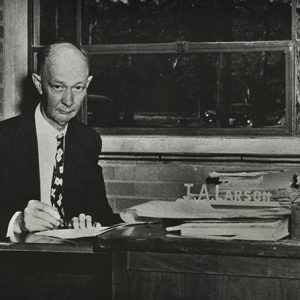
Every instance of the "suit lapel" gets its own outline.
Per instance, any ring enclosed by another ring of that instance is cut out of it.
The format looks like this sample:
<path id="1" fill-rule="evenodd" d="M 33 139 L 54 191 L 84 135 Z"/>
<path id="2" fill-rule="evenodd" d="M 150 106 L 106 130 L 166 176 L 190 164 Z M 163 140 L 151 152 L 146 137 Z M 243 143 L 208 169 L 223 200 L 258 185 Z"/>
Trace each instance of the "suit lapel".
<path id="1" fill-rule="evenodd" d="M 75 121 L 72 120 L 69 124 L 66 136 L 65 147 L 65 153 L 64 176 L 64 194 L 63 199 L 65 208 L 72 207 L 76 207 L 76 201 L 80 201 L 80 184 L 85 177 L 86 172 L 87 168 L 87 162 L 86 155 L 84 150 L 86 146 L 82 140 L 80 135 L 80 131 L 76 125 Z M 68 213 L 68 211 L 65 212 Z"/>
<path id="2" fill-rule="evenodd" d="M 19 171 L 17 175 L 22 183 L 24 191 L 25 201 L 32 199 L 40 200 L 40 187 L 39 172 L 38 153 L 38 149 L 36 131 L 35 126 L 34 113 L 30 113 L 30 114 L 22 116 L 22 120 L 19 127 L 17 128 L 15 142 L 14 152 L 14 157 L 16 157 L 16 166 Z"/>

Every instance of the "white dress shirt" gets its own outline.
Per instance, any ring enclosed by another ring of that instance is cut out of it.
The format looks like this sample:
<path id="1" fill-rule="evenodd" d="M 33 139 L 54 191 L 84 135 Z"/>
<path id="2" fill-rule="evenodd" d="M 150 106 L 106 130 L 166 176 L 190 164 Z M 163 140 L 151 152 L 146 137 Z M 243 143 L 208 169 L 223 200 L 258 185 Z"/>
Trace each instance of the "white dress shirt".
<path id="1" fill-rule="evenodd" d="M 40 192 L 41 202 L 45 203 L 51 206 L 51 199 L 50 194 L 53 171 L 55 163 L 55 156 L 57 148 L 57 141 L 56 137 L 62 133 L 65 135 L 67 130 L 68 124 L 66 125 L 64 129 L 60 131 L 55 128 L 46 120 L 42 114 L 40 104 L 37 105 L 35 112 L 35 124 L 37 137 L 38 149 L 39 166 L 40 184 Z M 7 235 L 9 237 L 13 236 L 14 223 L 21 212 L 16 212 L 11 219 L 8 226 Z M 37 200 L 35 199 L 28 199 L 31 200 Z"/>

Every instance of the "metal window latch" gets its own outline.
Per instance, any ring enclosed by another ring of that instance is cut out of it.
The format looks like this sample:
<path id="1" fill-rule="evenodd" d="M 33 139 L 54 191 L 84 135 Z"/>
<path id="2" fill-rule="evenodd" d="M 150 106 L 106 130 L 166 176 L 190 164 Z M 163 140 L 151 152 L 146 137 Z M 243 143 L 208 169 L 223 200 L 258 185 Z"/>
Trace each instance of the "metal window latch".
<path id="1" fill-rule="evenodd" d="M 290 187 L 292 188 L 299 189 L 300 185 L 300 182 L 298 180 L 298 175 L 296 174 L 294 174 L 292 180 Z"/>

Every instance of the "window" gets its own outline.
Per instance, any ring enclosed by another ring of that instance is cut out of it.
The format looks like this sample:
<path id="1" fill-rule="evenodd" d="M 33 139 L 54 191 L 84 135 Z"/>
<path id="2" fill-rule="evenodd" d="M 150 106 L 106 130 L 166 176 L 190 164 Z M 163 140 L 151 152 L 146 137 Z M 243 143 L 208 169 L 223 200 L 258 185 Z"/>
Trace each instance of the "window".
<path id="1" fill-rule="evenodd" d="M 295 6 L 290 0 L 83 0 L 32 0 L 32 65 L 34 65 L 36 51 L 41 46 L 59 40 L 65 40 L 78 43 L 87 49 L 91 56 L 91 73 L 95 76 L 90 86 L 83 117 L 90 126 L 102 128 L 102 132 L 121 133 L 214 134 L 234 133 L 267 134 L 297 134 L 295 82 L 296 47 L 292 12 Z"/>

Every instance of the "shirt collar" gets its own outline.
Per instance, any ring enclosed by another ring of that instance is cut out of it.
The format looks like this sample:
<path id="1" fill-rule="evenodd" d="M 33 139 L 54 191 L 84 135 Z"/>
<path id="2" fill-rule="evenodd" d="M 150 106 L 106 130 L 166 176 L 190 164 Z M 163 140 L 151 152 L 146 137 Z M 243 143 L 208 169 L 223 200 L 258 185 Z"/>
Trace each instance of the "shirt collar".
<path id="1" fill-rule="evenodd" d="M 41 134 L 50 137 L 55 137 L 63 133 L 65 136 L 68 126 L 68 124 L 65 126 L 63 130 L 58 130 L 55 128 L 46 120 L 41 111 L 41 107 L 40 103 L 39 103 L 36 108 L 35 113 L 35 118 L 36 128 L 37 132 L 43 133 Z"/>

